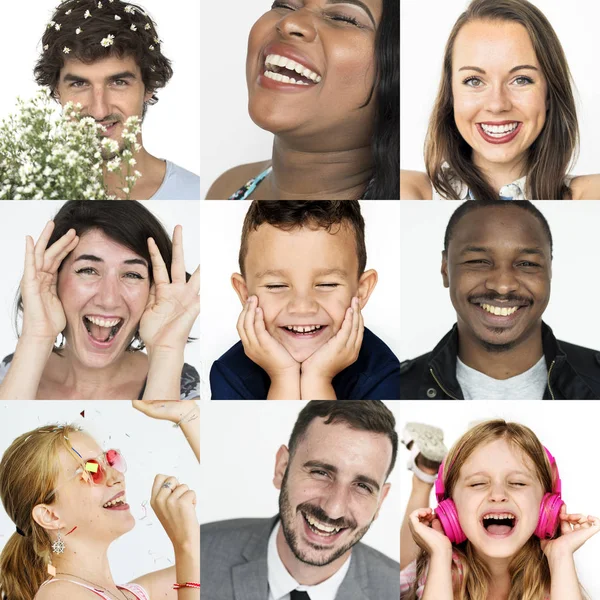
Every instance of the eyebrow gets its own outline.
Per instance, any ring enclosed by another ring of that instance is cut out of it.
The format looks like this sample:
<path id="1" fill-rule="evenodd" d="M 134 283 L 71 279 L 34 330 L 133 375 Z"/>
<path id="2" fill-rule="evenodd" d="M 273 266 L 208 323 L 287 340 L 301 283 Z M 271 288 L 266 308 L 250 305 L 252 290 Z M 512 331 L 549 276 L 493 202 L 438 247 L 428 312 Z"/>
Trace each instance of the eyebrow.
<path id="1" fill-rule="evenodd" d="M 533 479 L 532 474 L 525 471 L 518 470 L 514 470 L 506 474 L 507 476 L 522 475 L 531 479 Z M 484 471 L 479 471 L 466 476 L 465 475 L 465 480 L 478 476 L 489 476 L 489 473 Z"/>
<path id="2" fill-rule="evenodd" d="M 532 65 L 528 65 L 520 65 L 516 66 L 509 70 L 509 75 L 516 71 L 529 69 L 530 70 L 539 71 L 539 69 Z M 482 74 L 486 74 L 486 71 L 478 67 L 474 66 L 464 66 L 459 69 L 459 71 L 468 70 L 472 70 L 478 72 Z"/>
<path id="3" fill-rule="evenodd" d="M 367 14 L 373 25 L 377 27 L 375 20 L 371 11 L 365 3 L 360 0 L 328 0 L 327 4 L 352 4 L 357 6 L 363 9 Z"/>
<path id="4" fill-rule="evenodd" d="M 105 81 L 110 82 L 122 79 L 136 80 L 137 76 L 133 72 L 129 71 L 124 71 L 109 76 L 105 78 Z M 89 79 L 76 75 L 70 73 L 64 74 L 63 81 L 66 82 L 79 82 L 90 83 Z"/>
<path id="5" fill-rule="evenodd" d="M 471 253 L 488 253 L 492 252 L 492 248 L 481 246 L 467 246 L 461 250 L 460 255 L 463 255 Z M 535 247 L 523 247 L 518 249 L 518 254 L 528 254 L 537 255 L 545 257 L 545 252 L 541 248 Z"/>
<path id="6" fill-rule="evenodd" d="M 304 468 L 320 468 L 328 471 L 335 474 L 339 472 L 338 468 L 331 464 L 316 460 L 314 460 L 305 462 L 303 465 Z M 355 481 L 366 483 L 370 485 L 378 492 L 380 491 L 380 487 L 376 480 L 368 476 L 359 474 L 355 477 Z"/>
<path id="7" fill-rule="evenodd" d="M 281 277 L 285 277 L 288 275 L 288 271 L 284 269 L 269 269 L 264 271 L 258 272 L 254 276 L 259 279 L 263 278 L 267 276 Z M 337 275 L 341 277 L 347 277 L 348 275 L 347 271 L 343 269 L 339 268 L 331 268 L 327 269 L 321 269 L 315 272 L 315 276 L 320 276 Z"/>
<path id="8" fill-rule="evenodd" d="M 73 263 L 80 261 L 86 261 L 102 263 L 105 261 L 103 259 L 97 256 L 89 254 L 83 254 L 74 259 Z M 122 261 L 123 263 L 128 265 L 137 264 L 144 266 L 147 268 L 148 266 L 147 262 L 141 258 L 133 258 Z"/>

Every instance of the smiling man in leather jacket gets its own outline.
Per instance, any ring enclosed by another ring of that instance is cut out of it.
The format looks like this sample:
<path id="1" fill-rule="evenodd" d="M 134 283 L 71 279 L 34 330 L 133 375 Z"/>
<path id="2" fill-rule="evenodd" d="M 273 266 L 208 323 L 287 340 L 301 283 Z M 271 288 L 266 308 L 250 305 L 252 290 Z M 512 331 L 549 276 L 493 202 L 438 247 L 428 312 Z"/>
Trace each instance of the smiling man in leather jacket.
<path id="1" fill-rule="evenodd" d="M 401 399 L 481 399 L 485 400 L 520 399 L 600 399 L 600 352 L 557 340 L 542 318 L 550 297 L 553 241 L 548 222 L 532 203 L 525 201 L 466 201 L 453 213 L 446 230 L 441 270 L 444 286 L 450 290 L 450 297 L 457 314 L 457 322 L 431 352 L 401 364 Z"/>

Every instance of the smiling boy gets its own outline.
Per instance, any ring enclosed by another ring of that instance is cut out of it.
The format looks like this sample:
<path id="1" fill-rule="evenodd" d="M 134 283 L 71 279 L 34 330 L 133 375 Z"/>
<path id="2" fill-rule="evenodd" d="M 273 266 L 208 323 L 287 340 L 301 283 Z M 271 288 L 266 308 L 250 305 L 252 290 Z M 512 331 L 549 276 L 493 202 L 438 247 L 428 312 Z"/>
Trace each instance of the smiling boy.
<path id="1" fill-rule="evenodd" d="M 34 73 L 37 83 L 48 88 L 55 99 L 63 106 L 70 101 L 81 104 L 81 115 L 92 117 L 107 129 L 103 134 L 119 143 L 118 151 L 103 158 L 109 160 L 119 156 L 125 146 L 121 137 L 126 119 L 134 115 L 143 120 L 148 106 L 157 103 L 156 91 L 166 85 L 173 74 L 170 61 L 163 55 L 155 24 L 145 11 L 137 5 L 116 0 L 66 0 L 58 6 L 42 38 L 43 51 L 35 67 Z M 199 199 L 199 177 L 175 164 L 152 156 L 144 147 L 141 133 L 137 140 L 141 146 L 131 167 L 142 174 L 131 191 L 131 199 L 181 200 Z M 105 170 L 105 182 L 110 194 L 125 198 L 120 174 Z"/>
<path id="2" fill-rule="evenodd" d="M 557 340 L 542 318 L 550 298 L 553 246 L 551 231 L 543 215 L 532 203 L 525 201 L 466 201 L 453 213 L 446 230 L 441 270 L 444 286 L 450 290 L 450 298 L 457 314 L 457 323 L 430 353 L 402 363 L 401 399 L 525 399 L 600 399 L 600 352 Z"/>
<path id="3" fill-rule="evenodd" d="M 377 283 L 377 271 L 367 270 L 363 219 L 358 201 L 254 201 L 244 220 L 239 258 L 240 272 L 232 275 L 232 284 L 243 306 L 237 325 L 241 340 L 213 364 L 210 377 L 213 399 L 399 399 L 399 362 L 389 348 L 363 325 L 362 311 Z"/>

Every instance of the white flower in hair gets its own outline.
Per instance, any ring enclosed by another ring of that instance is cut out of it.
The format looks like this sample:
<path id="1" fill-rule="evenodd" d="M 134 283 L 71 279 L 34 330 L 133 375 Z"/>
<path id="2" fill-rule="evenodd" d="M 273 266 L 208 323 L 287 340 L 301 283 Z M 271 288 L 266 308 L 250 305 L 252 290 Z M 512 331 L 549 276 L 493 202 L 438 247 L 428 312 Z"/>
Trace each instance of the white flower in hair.
<path id="1" fill-rule="evenodd" d="M 107 37 L 102 39 L 101 41 L 101 45 L 105 47 L 107 47 L 113 45 L 114 41 L 114 35 L 109 34 Z"/>
<path id="2" fill-rule="evenodd" d="M 98 2 L 98 8 L 101 9 L 102 7 L 102 2 Z"/>
<path id="3" fill-rule="evenodd" d="M 86 19 L 92 16 L 91 15 L 91 14 L 89 10 L 86 10 L 86 11 L 84 15 L 84 19 Z"/>
<path id="4" fill-rule="evenodd" d="M 158 43 L 159 45 L 160 41 L 158 37 L 154 37 L 154 41 L 157 45 Z"/>
<path id="5" fill-rule="evenodd" d="M 50 45 L 46 44 L 43 46 L 43 50 L 45 51 L 48 50 L 49 46 Z"/>
<path id="6" fill-rule="evenodd" d="M 71 50 L 69 47 L 65 46 L 63 49 L 63 53 L 68 54 L 72 51 Z"/>
<path id="7" fill-rule="evenodd" d="M 71 14 L 72 10 L 73 9 L 69 9 L 69 10 L 65 12 L 65 15 L 67 15 Z"/>
<path id="8" fill-rule="evenodd" d="M 137 28 L 135 24 L 132 24 L 130 28 L 133 31 L 137 31 Z"/>
<path id="9" fill-rule="evenodd" d="M 114 18 L 116 20 L 121 20 L 121 17 L 119 15 L 115 15 Z"/>
<path id="10" fill-rule="evenodd" d="M 155 49 L 153 45 L 150 45 L 149 48 L 150 51 L 153 51 Z"/>
<path id="11" fill-rule="evenodd" d="M 50 21 L 47 26 L 47 28 L 51 28 L 55 25 L 55 21 Z"/>
<path id="12" fill-rule="evenodd" d="M 58 32 L 61 28 L 61 24 L 57 23 L 55 26 L 55 28 Z"/>
<path id="13" fill-rule="evenodd" d="M 150 30 L 151 28 L 150 22 L 149 24 L 148 22 L 145 26 L 145 30 Z"/>
<path id="14" fill-rule="evenodd" d="M 78 27 L 75 32 L 77 36 L 78 35 L 82 32 L 82 29 Z"/>
<path id="15" fill-rule="evenodd" d="M 134 11 L 134 7 L 131 5 L 127 5 L 126 7 L 125 5 L 124 11 L 128 13 L 133 13 Z"/>

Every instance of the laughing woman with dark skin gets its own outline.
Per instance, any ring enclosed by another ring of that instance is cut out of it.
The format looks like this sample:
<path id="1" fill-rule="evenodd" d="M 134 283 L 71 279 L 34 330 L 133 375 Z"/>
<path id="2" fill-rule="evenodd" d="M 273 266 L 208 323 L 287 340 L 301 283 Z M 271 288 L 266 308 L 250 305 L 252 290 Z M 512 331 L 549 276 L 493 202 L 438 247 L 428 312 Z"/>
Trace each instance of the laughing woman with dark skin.
<path id="1" fill-rule="evenodd" d="M 275 134 L 272 156 L 269 160 L 234 167 L 219 177 L 209 190 L 207 199 L 307 200 L 316 199 L 399 199 L 399 0 L 350 0 L 332 3 L 325 0 L 276 0 L 271 7 L 254 25 L 249 36 L 246 68 L 250 117 L 260 127 Z"/>

